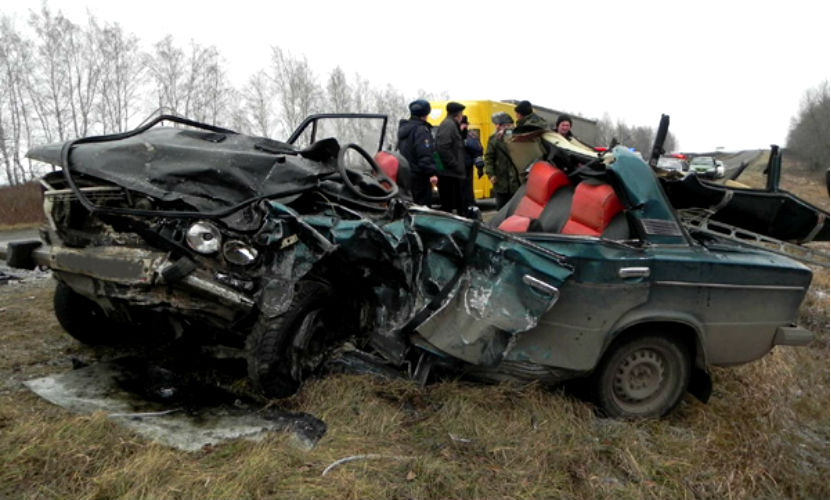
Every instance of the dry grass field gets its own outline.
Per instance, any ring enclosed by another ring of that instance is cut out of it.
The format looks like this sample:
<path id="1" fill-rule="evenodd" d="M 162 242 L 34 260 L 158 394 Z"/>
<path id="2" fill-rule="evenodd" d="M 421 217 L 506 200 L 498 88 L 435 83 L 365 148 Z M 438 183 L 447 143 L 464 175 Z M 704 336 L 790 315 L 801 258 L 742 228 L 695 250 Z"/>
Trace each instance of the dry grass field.
<path id="1" fill-rule="evenodd" d="M 597 417 L 590 405 L 563 392 L 535 386 L 481 385 L 451 380 L 421 388 L 405 381 L 386 381 L 366 376 L 338 375 L 312 381 L 280 405 L 290 410 L 308 412 L 326 421 L 329 431 L 310 452 L 297 447 L 287 434 L 274 434 L 260 442 L 234 441 L 187 453 L 145 440 L 115 424 L 104 414 L 76 415 L 36 397 L 20 383 L 25 380 L 72 369 L 71 357 L 92 362 L 108 353 L 81 345 L 62 332 L 51 311 L 51 280 L 0 285 L 0 498 L 648 498 L 829 498 L 829 269 L 816 268 L 814 281 L 800 312 L 799 323 L 814 332 L 816 340 L 805 348 L 776 348 L 760 361 L 739 367 L 713 369 L 714 395 L 706 406 L 688 395 L 674 413 L 662 420 L 621 422 Z M 828 197 L 823 183 L 786 178 L 786 188 L 828 208 Z M 322 471 L 337 460 L 357 455 L 364 457 L 340 464 L 323 476 Z"/>
<path id="2" fill-rule="evenodd" d="M 24 226 L 36 224 L 43 220 L 43 215 L 40 186 L 36 181 L 18 186 L 0 186 L 0 228 Z"/>

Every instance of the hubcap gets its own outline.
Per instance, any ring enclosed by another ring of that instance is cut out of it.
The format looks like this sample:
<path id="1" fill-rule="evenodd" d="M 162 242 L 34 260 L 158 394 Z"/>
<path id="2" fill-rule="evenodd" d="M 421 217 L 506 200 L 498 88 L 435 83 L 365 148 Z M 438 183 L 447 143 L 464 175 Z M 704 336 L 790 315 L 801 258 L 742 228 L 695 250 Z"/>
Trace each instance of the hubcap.
<path id="1" fill-rule="evenodd" d="M 663 360 L 659 354 L 650 349 L 637 349 L 624 358 L 616 370 L 614 382 L 614 394 L 621 400 L 629 402 L 641 402 L 656 394 L 660 389 L 665 378 L 665 369 Z"/>

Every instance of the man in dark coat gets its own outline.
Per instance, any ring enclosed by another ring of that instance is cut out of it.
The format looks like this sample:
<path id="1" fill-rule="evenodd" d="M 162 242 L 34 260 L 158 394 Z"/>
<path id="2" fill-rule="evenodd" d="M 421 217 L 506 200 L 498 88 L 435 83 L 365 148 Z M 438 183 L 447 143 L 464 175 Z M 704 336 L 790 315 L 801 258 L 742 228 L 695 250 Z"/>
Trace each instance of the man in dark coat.
<path id="1" fill-rule="evenodd" d="M 406 120 L 401 120 L 399 124 L 397 149 L 410 165 L 410 177 L 413 201 L 420 205 L 430 206 L 432 199 L 432 186 L 436 181 L 435 146 L 431 130 L 432 126 L 426 119 L 431 110 L 430 104 L 425 100 L 419 99 L 409 104 L 410 118 Z"/>
<path id="2" fill-rule="evenodd" d="M 459 215 L 464 215 L 466 209 L 463 205 L 464 196 L 462 192 L 462 182 L 465 178 L 464 147 L 460 126 L 465 106 L 456 102 L 451 102 L 446 105 L 447 116 L 438 127 L 436 138 L 436 149 L 442 165 L 438 172 L 439 182 L 438 187 L 442 210 L 451 213 L 455 210 Z"/>
<path id="3" fill-rule="evenodd" d="M 474 166 L 477 170 L 479 179 L 482 177 L 484 164 L 483 157 L 483 150 L 482 145 L 479 139 L 478 130 L 470 130 L 469 126 L 468 117 L 464 114 L 461 124 L 461 130 L 465 152 L 465 179 L 462 180 L 463 205 L 465 208 L 465 215 L 474 218 L 476 217 L 475 202 L 475 197 L 473 185 L 474 179 Z"/>

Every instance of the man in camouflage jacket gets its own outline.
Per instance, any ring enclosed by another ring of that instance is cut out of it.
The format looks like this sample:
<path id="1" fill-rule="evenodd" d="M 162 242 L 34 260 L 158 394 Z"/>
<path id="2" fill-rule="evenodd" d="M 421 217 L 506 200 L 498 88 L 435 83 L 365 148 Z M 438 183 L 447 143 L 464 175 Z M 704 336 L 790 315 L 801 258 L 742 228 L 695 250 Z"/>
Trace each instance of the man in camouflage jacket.
<path id="1" fill-rule="evenodd" d="M 493 190 L 498 209 L 505 205 L 521 185 L 522 181 L 520 174 L 512 160 L 506 144 L 507 140 L 510 136 L 513 125 L 513 119 L 506 112 L 499 112 L 492 115 L 492 120 L 498 130 L 489 137 L 484 156 L 485 166 L 485 173 L 493 185 Z"/>

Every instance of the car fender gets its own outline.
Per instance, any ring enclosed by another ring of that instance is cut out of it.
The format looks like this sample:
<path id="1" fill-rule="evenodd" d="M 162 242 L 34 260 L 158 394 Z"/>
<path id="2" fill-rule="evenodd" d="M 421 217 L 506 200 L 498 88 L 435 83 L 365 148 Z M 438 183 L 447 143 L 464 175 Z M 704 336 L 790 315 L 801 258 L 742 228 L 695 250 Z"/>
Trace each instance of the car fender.
<path id="1" fill-rule="evenodd" d="M 598 363 L 602 360 L 611 344 L 623 335 L 635 334 L 645 329 L 657 327 L 662 328 L 682 327 L 686 329 L 692 337 L 692 346 L 695 350 L 694 361 L 688 387 L 688 391 L 703 403 L 707 403 L 712 392 L 712 382 L 709 371 L 706 350 L 704 344 L 706 340 L 704 325 L 694 316 L 683 312 L 670 310 L 653 310 L 646 308 L 641 308 L 630 312 L 622 316 L 607 336 Z"/>
<path id="2" fill-rule="evenodd" d="M 604 341 L 601 358 L 612 342 L 621 335 L 651 327 L 660 326 L 664 328 L 679 325 L 689 330 L 694 337 L 695 357 L 695 365 L 701 368 L 706 368 L 708 363 L 705 346 L 705 327 L 695 316 L 682 311 L 666 310 L 657 310 L 646 308 L 639 308 L 628 312 L 622 316 L 609 331 Z"/>

